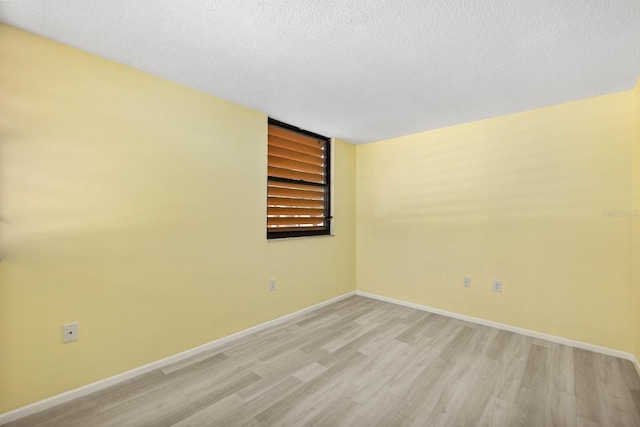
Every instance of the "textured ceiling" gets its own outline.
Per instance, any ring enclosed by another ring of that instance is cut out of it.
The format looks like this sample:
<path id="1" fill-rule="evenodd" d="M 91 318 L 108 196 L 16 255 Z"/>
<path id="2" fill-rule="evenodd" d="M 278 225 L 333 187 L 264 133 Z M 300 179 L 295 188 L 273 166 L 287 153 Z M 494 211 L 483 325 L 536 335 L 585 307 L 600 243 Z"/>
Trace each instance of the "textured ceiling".
<path id="1" fill-rule="evenodd" d="M 367 142 L 609 93 L 632 88 L 640 72 L 640 0 L 538 0 L 534 1 L 500 0 L 348 0 L 188 0 L 116 0 L 104 1 L 72 0 L 0 2 L 0 21 L 267 113 L 274 118 L 325 135 L 356 142 Z"/>

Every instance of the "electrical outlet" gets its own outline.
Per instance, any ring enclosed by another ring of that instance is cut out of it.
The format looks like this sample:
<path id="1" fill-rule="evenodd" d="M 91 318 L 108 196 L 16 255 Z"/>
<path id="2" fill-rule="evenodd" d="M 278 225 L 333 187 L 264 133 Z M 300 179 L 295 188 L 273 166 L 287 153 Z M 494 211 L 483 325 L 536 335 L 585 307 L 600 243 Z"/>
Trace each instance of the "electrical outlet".
<path id="1" fill-rule="evenodd" d="M 494 280 L 493 283 L 493 291 L 496 292 L 501 292 L 502 290 L 502 281 L 496 280 Z"/>
<path id="2" fill-rule="evenodd" d="M 76 341 L 78 340 L 78 336 L 79 328 L 78 322 L 72 322 L 74 323 L 63 324 L 63 342 L 67 342 Z"/>
<path id="3" fill-rule="evenodd" d="M 276 289 L 276 281 L 275 279 L 271 279 L 269 282 L 269 291 L 275 291 Z"/>
<path id="4" fill-rule="evenodd" d="M 465 277 L 463 282 L 463 286 L 468 288 L 469 287 L 471 286 L 471 278 L 469 277 Z"/>

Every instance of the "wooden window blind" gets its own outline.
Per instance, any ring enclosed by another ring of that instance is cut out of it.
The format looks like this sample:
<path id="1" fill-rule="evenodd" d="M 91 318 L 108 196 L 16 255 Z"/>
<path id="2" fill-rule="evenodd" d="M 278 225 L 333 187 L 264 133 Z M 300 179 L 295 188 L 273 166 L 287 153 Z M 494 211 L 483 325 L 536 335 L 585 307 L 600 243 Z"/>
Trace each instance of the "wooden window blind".
<path id="1" fill-rule="evenodd" d="M 286 124 L 269 118 L 268 133 L 267 239 L 330 234 L 330 176 L 329 172 L 330 162 L 330 139 Z"/>

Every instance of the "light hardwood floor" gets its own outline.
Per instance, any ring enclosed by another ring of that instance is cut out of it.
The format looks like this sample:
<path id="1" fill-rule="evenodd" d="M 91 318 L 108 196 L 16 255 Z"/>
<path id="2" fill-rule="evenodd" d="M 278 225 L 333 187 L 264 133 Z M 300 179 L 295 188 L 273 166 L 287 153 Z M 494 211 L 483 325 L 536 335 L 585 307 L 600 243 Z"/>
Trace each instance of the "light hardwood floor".
<path id="1" fill-rule="evenodd" d="M 211 351 L 60 406 L 9 424 L 13 426 L 336 426 L 558 426 L 562 427 L 623 426 L 640 426 L 640 379 L 631 362 L 599 354 L 362 297 L 351 297 L 282 324 L 227 344 Z"/>

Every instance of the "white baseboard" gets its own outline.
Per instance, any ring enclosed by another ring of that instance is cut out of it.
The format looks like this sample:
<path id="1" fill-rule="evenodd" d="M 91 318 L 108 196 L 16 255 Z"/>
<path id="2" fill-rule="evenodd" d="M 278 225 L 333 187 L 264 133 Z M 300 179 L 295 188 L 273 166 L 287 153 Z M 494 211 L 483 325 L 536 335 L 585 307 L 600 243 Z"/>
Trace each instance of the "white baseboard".
<path id="1" fill-rule="evenodd" d="M 14 421 L 98 391 L 151 371 L 164 367 L 245 336 L 279 324 L 346 298 L 356 294 L 351 292 L 269 321 L 260 324 L 205 344 L 142 366 L 125 372 L 87 385 L 25 406 L 0 415 L 0 425 Z"/>
<path id="2" fill-rule="evenodd" d="M 408 307 L 441 315 L 457 319 L 516 333 L 573 347 L 624 359 L 629 360 L 633 362 L 640 376 L 640 366 L 634 354 L 592 344 L 543 333 L 487 320 L 464 315 L 444 310 L 378 295 L 360 291 L 356 291 L 357 295 Z"/>

